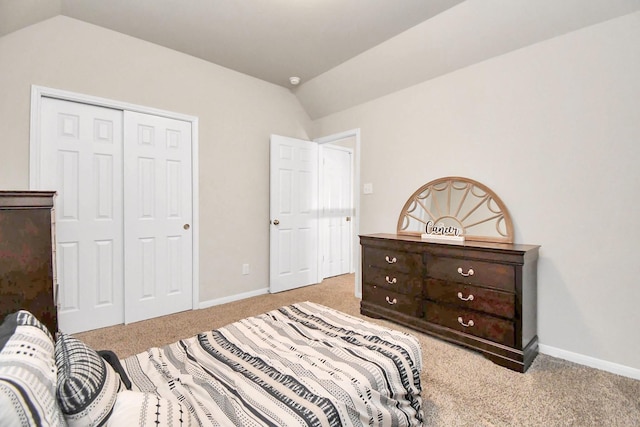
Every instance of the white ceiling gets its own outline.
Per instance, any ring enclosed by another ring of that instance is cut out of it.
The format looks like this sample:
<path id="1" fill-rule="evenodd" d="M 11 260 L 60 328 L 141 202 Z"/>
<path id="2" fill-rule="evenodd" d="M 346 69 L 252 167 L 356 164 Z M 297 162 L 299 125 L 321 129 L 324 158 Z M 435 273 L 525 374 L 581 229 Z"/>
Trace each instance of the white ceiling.
<path id="1" fill-rule="evenodd" d="M 328 115 L 496 56 L 613 18 L 640 10 L 640 0 L 0 0 L 0 36 L 61 14 L 177 50 L 284 87 L 291 88 L 312 120 Z M 299 76 L 303 82 L 294 89 L 289 82 L 289 76 Z"/>
<path id="2" fill-rule="evenodd" d="M 192 55 L 246 74 L 283 86 L 289 86 L 289 76 L 298 76 L 304 82 L 336 66 L 354 56 L 463 1 L 457 0 L 182 0 L 0 0 L 0 35 L 59 14 L 85 21 Z"/>

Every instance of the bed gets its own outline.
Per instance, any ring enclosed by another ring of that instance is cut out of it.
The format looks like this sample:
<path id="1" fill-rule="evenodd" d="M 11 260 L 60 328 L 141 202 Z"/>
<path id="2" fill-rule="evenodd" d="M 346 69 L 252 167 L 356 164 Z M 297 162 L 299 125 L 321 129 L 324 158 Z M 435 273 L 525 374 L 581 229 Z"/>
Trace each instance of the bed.
<path id="1" fill-rule="evenodd" d="M 81 426 L 97 425 L 238 426 L 420 426 L 423 421 L 420 376 L 422 361 L 419 343 L 413 336 L 377 325 L 311 302 L 290 305 L 167 345 L 121 359 L 109 351 L 96 351 L 69 334 L 58 333 L 56 338 L 29 312 L 22 310 L 7 316 L 0 328 L 0 419 L 3 425 L 58 425 Z"/>

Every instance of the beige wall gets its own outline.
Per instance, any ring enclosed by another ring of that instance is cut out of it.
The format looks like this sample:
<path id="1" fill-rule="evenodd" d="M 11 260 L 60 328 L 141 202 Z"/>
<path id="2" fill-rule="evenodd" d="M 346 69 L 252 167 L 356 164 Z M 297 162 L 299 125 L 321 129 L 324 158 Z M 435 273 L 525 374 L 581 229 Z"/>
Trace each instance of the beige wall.
<path id="1" fill-rule="evenodd" d="M 0 38 L 0 189 L 26 189 L 29 185 L 29 135 L 30 91 L 33 84 L 137 104 L 199 117 L 200 259 L 200 300 L 205 301 L 263 289 L 268 286 L 268 158 L 269 134 L 275 133 L 304 138 L 309 119 L 293 95 L 286 89 L 162 47 L 72 19 L 59 16 Z M 250 263 L 251 275 L 241 276 L 242 263 Z"/>
<path id="2" fill-rule="evenodd" d="M 361 196 L 361 233 L 394 232 L 398 215 L 406 199 L 422 184 L 439 177 L 453 175 L 466 176 L 486 184 L 500 196 L 512 213 L 517 242 L 542 245 L 539 264 L 539 341 L 547 347 L 640 369 L 640 344 L 639 335 L 640 267 L 637 244 L 640 239 L 640 167 L 640 13 L 634 13 L 512 52 L 315 121 L 314 137 L 354 128 L 361 128 L 361 183 L 373 182 L 374 194 Z"/>

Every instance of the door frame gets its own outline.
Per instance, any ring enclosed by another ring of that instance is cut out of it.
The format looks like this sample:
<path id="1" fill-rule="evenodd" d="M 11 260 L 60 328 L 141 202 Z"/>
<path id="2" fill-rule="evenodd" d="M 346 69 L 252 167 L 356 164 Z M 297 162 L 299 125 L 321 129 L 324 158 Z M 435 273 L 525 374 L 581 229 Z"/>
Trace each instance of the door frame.
<path id="1" fill-rule="evenodd" d="M 40 134 L 41 118 L 41 102 L 44 97 L 121 110 L 126 110 L 190 122 L 192 129 L 192 177 L 191 181 L 192 189 L 192 304 L 191 310 L 199 307 L 199 193 L 198 178 L 199 174 L 198 165 L 198 117 L 139 105 L 57 89 L 32 84 L 31 91 L 29 157 L 29 188 L 33 190 L 41 189 L 42 185 L 39 167 L 39 160 L 41 153 L 41 138 Z M 57 286 L 57 277 L 54 277 L 54 286 Z"/>
<path id="2" fill-rule="evenodd" d="M 355 277 L 354 290 L 356 297 L 361 298 L 362 294 L 361 290 L 362 276 L 362 268 L 361 263 L 355 261 L 361 259 L 361 248 L 358 239 L 360 232 L 360 175 L 361 171 L 360 167 L 361 153 L 361 133 L 359 128 L 349 130 L 313 139 L 313 141 L 319 144 L 333 143 L 344 139 L 351 138 L 355 138 L 355 150 L 353 170 L 353 208 L 355 212 L 353 219 L 353 252 L 352 256 L 354 261 L 355 273 Z"/>

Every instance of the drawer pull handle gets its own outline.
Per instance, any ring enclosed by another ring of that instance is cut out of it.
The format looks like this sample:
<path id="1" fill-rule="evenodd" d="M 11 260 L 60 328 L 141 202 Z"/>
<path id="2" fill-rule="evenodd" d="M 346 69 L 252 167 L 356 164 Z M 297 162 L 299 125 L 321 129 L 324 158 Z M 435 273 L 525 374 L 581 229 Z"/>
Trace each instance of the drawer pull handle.
<path id="1" fill-rule="evenodd" d="M 460 324 L 464 327 L 472 327 L 474 326 L 474 322 L 473 320 L 469 320 L 468 323 L 465 324 L 462 318 L 463 317 L 458 317 L 458 323 Z"/>
<path id="2" fill-rule="evenodd" d="M 474 298 L 473 294 L 469 294 L 469 296 L 465 298 L 462 293 L 463 292 L 458 292 L 457 295 L 460 300 L 465 301 L 473 301 L 474 299 Z"/>
<path id="3" fill-rule="evenodd" d="M 461 267 L 460 266 L 457 270 L 459 274 L 460 274 L 465 277 L 473 276 L 474 274 L 474 270 L 470 268 L 467 273 L 464 273 Z"/>
<path id="4" fill-rule="evenodd" d="M 390 264 L 393 264 L 397 262 L 397 261 L 396 257 L 391 258 L 388 256 L 385 257 L 386 261 Z"/>
<path id="5" fill-rule="evenodd" d="M 392 279 L 389 278 L 389 276 L 385 276 L 386 282 L 389 284 L 395 284 L 397 283 L 397 279 L 395 277 Z"/>
<path id="6" fill-rule="evenodd" d="M 397 299 L 395 298 L 392 299 L 394 300 L 390 300 L 389 296 L 386 296 L 386 301 L 391 305 L 397 304 Z"/>

